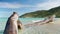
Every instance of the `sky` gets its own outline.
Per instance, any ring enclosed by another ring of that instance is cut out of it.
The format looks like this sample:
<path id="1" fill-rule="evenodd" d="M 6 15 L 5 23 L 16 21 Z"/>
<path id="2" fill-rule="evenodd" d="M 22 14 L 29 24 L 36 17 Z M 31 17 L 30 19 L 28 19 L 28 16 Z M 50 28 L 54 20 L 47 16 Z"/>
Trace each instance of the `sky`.
<path id="1" fill-rule="evenodd" d="M 27 13 L 32 12 L 39 10 L 48 10 L 55 7 L 60 6 L 60 0 L 0 0 L 0 17 L 8 17 L 14 12 L 16 12 L 20 15 Z"/>

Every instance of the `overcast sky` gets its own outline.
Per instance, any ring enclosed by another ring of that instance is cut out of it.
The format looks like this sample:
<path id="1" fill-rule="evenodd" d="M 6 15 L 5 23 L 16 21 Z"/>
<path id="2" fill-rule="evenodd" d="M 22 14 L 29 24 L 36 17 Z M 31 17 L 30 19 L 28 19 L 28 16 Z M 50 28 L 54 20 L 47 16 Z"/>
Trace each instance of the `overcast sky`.
<path id="1" fill-rule="evenodd" d="M 60 0 L 0 0 L 0 17 L 9 17 L 12 13 L 13 12 L 15 11 L 16 12 L 20 15 L 21 15 L 25 13 L 32 12 L 38 10 L 48 10 L 54 7 L 60 6 Z"/>

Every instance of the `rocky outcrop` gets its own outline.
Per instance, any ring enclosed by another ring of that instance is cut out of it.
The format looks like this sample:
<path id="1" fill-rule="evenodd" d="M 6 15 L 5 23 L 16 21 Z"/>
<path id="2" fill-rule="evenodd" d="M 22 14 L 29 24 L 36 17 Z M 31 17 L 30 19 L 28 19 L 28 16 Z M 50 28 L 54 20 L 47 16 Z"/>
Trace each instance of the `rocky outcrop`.
<path id="1" fill-rule="evenodd" d="M 16 12 L 12 12 L 14 13 L 8 18 L 5 29 L 3 34 L 18 34 L 18 28 L 17 21 L 19 16 L 18 15 Z"/>

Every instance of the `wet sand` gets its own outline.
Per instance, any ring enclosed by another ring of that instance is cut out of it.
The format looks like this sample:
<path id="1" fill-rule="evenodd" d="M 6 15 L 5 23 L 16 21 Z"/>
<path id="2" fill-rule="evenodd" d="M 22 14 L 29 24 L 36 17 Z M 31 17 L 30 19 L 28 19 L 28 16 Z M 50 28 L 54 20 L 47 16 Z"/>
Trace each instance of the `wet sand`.
<path id="1" fill-rule="evenodd" d="M 32 26 L 28 28 L 22 29 L 24 30 L 19 30 L 19 34 L 21 33 L 22 34 L 60 34 L 60 18 L 56 18 L 58 19 L 55 19 L 54 23 L 49 23 L 41 25 L 36 26 Z"/>

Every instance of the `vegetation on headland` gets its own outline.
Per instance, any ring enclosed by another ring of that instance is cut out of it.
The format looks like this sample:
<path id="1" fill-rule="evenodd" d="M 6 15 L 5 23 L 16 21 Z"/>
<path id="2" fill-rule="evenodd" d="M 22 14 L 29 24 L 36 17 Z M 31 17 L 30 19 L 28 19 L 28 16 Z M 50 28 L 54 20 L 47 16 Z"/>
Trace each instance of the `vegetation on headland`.
<path id="1" fill-rule="evenodd" d="M 40 18 L 41 16 L 41 18 L 51 15 L 55 14 L 57 16 L 55 17 L 60 17 L 60 6 L 58 7 L 56 7 L 49 10 L 40 10 L 28 13 L 22 15 L 19 17 L 28 18 L 30 17 L 31 19 L 31 17 L 36 18 Z"/>

